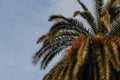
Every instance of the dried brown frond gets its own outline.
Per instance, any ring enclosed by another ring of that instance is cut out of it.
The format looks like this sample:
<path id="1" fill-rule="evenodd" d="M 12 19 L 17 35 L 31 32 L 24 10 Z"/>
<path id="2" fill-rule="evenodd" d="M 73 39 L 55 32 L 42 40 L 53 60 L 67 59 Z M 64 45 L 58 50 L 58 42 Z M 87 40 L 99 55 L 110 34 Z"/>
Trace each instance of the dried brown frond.
<path id="1" fill-rule="evenodd" d="M 79 36 L 74 39 L 71 46 L 70 46 L 65 50 L 64 55 L 65 57 L 69 56 L 73 53 L 80 47 L 82 42 L 86 39 L 86 36 L 84 34 L 80 34 Z"/>
<path id="2" fill-rule="evenodd" d="M 104 21 L 105 26 L 108 30 L 109 32 L 110 30 L 110 17 L 109 12 L 105 9 L 104 8 L 104 12 L 101 18 L 100 19 L 103 23 Z"/>
<path id="3" fill-rule="evenodd" d="M 120 40 L 118 36 L 111 35 L 107 35 L 100 34 L 93 36 L 93 40 L 97 42 L 102 42 L 100 43 L 109 42 L 119 43 L 119 39 Z"/>
<path id="4" fill-rule="evenodd" d="M 109 48 L 111 52 L 111 61 L 114 68 L 118 71 L 120 71 L 120 61 L 118 48 L 116 44 L 115 43 L 111 43 L 110 45 L 109 43 Z"/>
<path id="5" fill-rule="evenodd" d="M 90 37 L 86 39 L 81 43 L 81 47 L 80 45 L 79 48 L 77 52 L 77 63 L 75 65 L 73 72 L 73 80 L 77 80 L 77 76 L 80 69 L 80 66 L 81 68 L 83 64 L 84 64 L 88 53 L 89 43 L 91 39 L 91 37 Z"/>

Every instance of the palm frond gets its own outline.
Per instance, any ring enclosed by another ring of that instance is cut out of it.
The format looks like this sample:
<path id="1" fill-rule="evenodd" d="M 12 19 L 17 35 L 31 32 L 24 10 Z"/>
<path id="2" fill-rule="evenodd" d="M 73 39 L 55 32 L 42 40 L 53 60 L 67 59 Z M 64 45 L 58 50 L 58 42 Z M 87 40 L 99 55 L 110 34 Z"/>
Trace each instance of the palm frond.
<path id="1" fill-rule="evenodd" d="M 71 45 L 66 48 L 64 52 L 64 56 L 70 56 L 74 53 L 75 53 L 77 49 L 81 46 L 82 42 L 87 38 L 84 34 L 79 34 L 78 36 L 73 39 L 75 40 L 73 40 Z"/>
<path id="2" fill-rule="evenodd" d="M 63 20 L 59 22 L 58 20 L 58 23 L 56 23 L 51 27 L 50 32 L 53 32 L 51 31 L 58 28 L 59 30 L 59 27 L 64 27 L 62 26 L 67 27 L 71 27 L 71 26 L 75 28 L 77 31 L 78 29 L 81 34 L 81 31 L 87 35 L 93 33 L 92 31 L 89 32 L 87 28 L 87 27 L 84 26 L 82 22 L 78 21 L 77 19 L 67 18 L 63 18 Z M 53 15 L 52 17 L 56 16 L 55 17 L 56 19 L 58 17 L 59 19 L 59 15 Z M 90 28 L 90 30 L 91 30 L 91 29 Z"/>
<path id="3" fill-rule="evenodd" d="M 74 17 L 78 15 L 81 15 L 87 22 L 90 26 L 94 32 L 95 35 L 97 32 L 96 26 L 96 22 L 93 20 L 95 20 L 92 14 L 83 3 L 79 0 L 77 0 L 80 5 L 81 5 L 84 10 L 83 12 L 77 11 L 76 10 L 73 14 Z"/>
<path id="4" fill-rule="evenodd" d="M 59 74 L 60 74 L 64 67 L 63 61 L 62 60 L 55 65 L 54 66 L 50 71 L 49 73 L 44 76 L 43 80 L 52 80 L 56 78 L 58 78 Z"/>
<path id="5" fill-rule="evenodd" d="M 63 44 L 62 44 L 56 48 L 49 51 L 50 52 L 46 54 L 43 58 L 42 63 L 41 61 L 42 65 L 41 63 L 41 68 L 45 69 L 47 65 L 53 58 L 56 54 L 61 52 L 64 48 L 67 48 L 65 47 L 71 44 L 72 43 L 65 43 L 64 41 L 64 47 L 63 45 Z"/>
<path id="6" fill-rule="evenodd" d="M 113 21 L 111 24 L 111 30 L 109 34 L 112 35 L 118 35 L 119 37 L 120 33 L 120 21 L 119 20 L 117 21 Z"/>
<path id="7" fill-rule="evenodd" d="M 70 58 L 70 63 L 68 65 L 68 69 L 66 73 L 65 80 L 72 80 L 72 75 L 73 71 L 76 61 L 75 59 L 71 60 Z"/>
<path id="8" fill-rule="evenodd" d="M 99 80 L 99 76 L 100 78 L 99 73 L 99 69 L 97 61 L 96 63 L 95 61 L 93 67 L 94 65 L 93 69 L 94 67 L 94 72 L 91 74 L 95 75 L 93 76 L 94 78 L 94 80 Z M 94 59 L 94 60 L 98 61 L 95 59 Z M 94 73 L 95 74 L 93 74 L 93 73 Z"/>
<path id="9" fill-rule="evenodd" d="M 101 17 L 100 18 L 100 19 L 104 24 L 107 30 L 110 31 L 111 30 L 110 23 L 110 16 L 107 10 L 105 9 Z"/>
<path id="10" fill-rule="evenodd" d="M 112 43 L 108 44 L 110 46 L 108 46 L 111 54 L 111 58 L 112 66 L 113 66 L 115 70 L 120 71 L 120 67 L 119 54 L 117 47 L 118 46 L 114 44 L 116 43 Z"/>
<path id="11" fill-rule="evenodd" d="M 85 62 L 86 58 L 88 54 L 88 50 L 89 44 L 91 38 L 88 38 L 84 41 L 83 42 L 78 50 L 77 59 L 77 63 L 75 65 L 73 73 L 73 80 L 77 80 L 77 78 L 80 68 Z"/>
<path id="12" fill-rule="evenodd" d="M 72 72 L 75 62 L 76 64 L 76 56 L 74 55 L 72 56 L 70 56 L 66 58 L 62 58 L 60 61 L 60 62 L 57 63 L 50 71 L 44 78 L 43 80 L 57 80 L 55 79 L 61 80 L 65 79 L 68 80 L 68 78 L 72 77 L 71 74 L 72 76 Z M 53 75 L 55 76 L 50 76 Z M 70 78 L 69 80 L 71 80 Z"/>
<path id="13" fill-rule="evenodd" d="M 64 21 L 65 20 L 66 21 L 68 19 L 61 15 L 53 15 L 49 17 L 48 21 Z"/>
<path id="14" fill-rule="evenodd" d="M 42 35 L 37 41 L 37 44 L 45 40 L 47 36 L 47 34 L 44 34 L 46 35 Z"/>
<path id="15" fill-rule="evenodd" d="M 59 44 L 55 44 L 55 46 L 50 46 L 52 47 L 47 50 L 49 52 L 44 53 L 45 57 L 44 55 L 41 63 L 43 64 L 41 64 L 41 68 L 45 68 L 47 65 L 53 58 L 56 54 L 61 52 L 63 49 L 72 44 L 72 41 L 67 39 L 67 43 L 66 40 L 58 40 L 61 42 Z"/>
<path id="16" fill-rule="evenodd" d="M 60 74 L 58 78 L 58 80 L 63 80 L 65 77 L 66 72 L 67 74 L 68 64 L 64 64 L 64 67 Z"/>
<path id="17" fill-rule="evenodd" d="M 100 18 L 102 14 L 103 10 L 103 4 L 104 6 L 103 1 L 104 0 L 94 0 L 95 4 L 95 9 L 97 17 Z"/>
<path id="18" fill-rule="evenodd" d="M 65 72 L 61 73 L 61 74 L 65 75 L 63 79 L 62 77 L 61 79 L 60 76 L 59 77 L 58 79 L 59 80 L 59 79 L 60 77 L 60 79 L 61 80 L 64 80 L 62 79 L 67 80 L 72 80 L 72 73 L 74 72 L 72 72 L 75 65 L 74 65 L 76 62 L 76 55 L 71 55 L 73 56 L 66 57 L 68 58 L 64 60 L 66 60 L 66 64 L 65 62 L 64 65 L 67 64 L 68 68 L 67 66 L 66 74 L 62 74 Z"/>
<path id="19" fill-rule="evenodd" d="M 117 19 L 119 19 L 120 13 L 120 5 L 119 7 L 120 1 L 118 0 L 109 0 L 109 1 L 105 6 L 105 7 L 108 11 L 110 15 L 110 18 L 111 22 L 112 22 Z"/>
<path id="20" fill-rule="evenodd" d="M 81 5 L 84 10 L 88 10 L 86 6 L 79 0 L 77 0 L 80 5 Z"/>
<path id="21" fill-rule="evenodd" d="M 106 24 L 106 21 L 102 22 L 104 21 L 99 20 L 98 25 L 99 23 L 98 27 L 99 26 L 98 32 L 101 34 L 108 34 L 110 30 L 108 27 L 108 30 L 105 24 Z"/>
<path id="22" fill-rule="evenodd" d="M 113 22 L 115 20 L 119 20 L 120 18 L 120 6 L 117 7 L 113 8 L 112 7 L 109 11 L 110 17 L 111 18 L 111 22 Z"/>
<path id="23" fill-rule="evenodd" d="M 102 15 L 103 11 L 103 0 L 94 0 L 95 4 L 94 2 L 95 6 L 94 5 L 95 9 L 94 7 L 95 11 L 96 21 L 96 28 L 97 28 L 99 33 L 101 33 L 101 30 L 99 30 L 103 28 L 104 27 L 100 25 L 101 21 L 100 23 L 100 20 L 99 20 Z"/>
<path id="24" fill-rule="evenodd" d="M 59 39 L 59 38 L 68 36 L 71 37 L 75 37 L 79 35 L 79 33 L 73 30 L 67 30 L 65 31 L 61 32 L 63 31 L 59 32 L 57 32 L 53 37 L 52 35 L 50 39 L 49 40 L 50 43 L 51 41 Z"/>
<path id="25" fill-rule="evenodd" d="M 50 42 L 51 42 L 41 47 L 40 50 L 37 51 L 36 54 L 33 56 L 33 62 L 34 64 L 37 64 L 38 61 L 39 61 L 39 60 L 43 55 L 48 54 L 50 49 L 53 49 L 57 47 L 60 45 L 62 46 L 62 45 L 68 47 L 64 44 L 65 42 L 68 41 L 67 45 L 69 43 L 70 44 L 74 38 L 74 36 L 72 37 L 72 36 L 69 36 L 68 37 L 66 36 L 66 37 L 61 37 L 61 38 L 56 39 Z M 61 44 L 63 44 L 61 45 Z"/>
<path id="26" fill-rule="evenodd" d="M 55 35 L 59 32 L 63 32 L 67 31 L 70 32 L 67 30 L 70 30 L 77 33 L 85 33 L 83 30 L 78 27 L 74 26 L 69 23 L 61 22 L 57 22 L 59 23 L 54 24 L 51 29 L 50 28 L 49 35 L 47 36 L 51 37 L 55 37 L 53 36 Z"/>
<path id="27" fill-rule="evenodd" d="M 106 48 L 103 44 L 99 43 L 101 44 L 97 44 L 99 45 L 98 48 L 97 50 L 96 48 L 96 55 L 99 68 L 100 78 L 100 80 L 105 80 L 103 79 L 108 80 L 109 80 L 110 75 L 110 71 L 109 60 L 108 61 L 109 58 L 107 54 L 109 53 L 105 53 L 108 51 L 103 48 L 105 47 Z"/>
<path id="28" fill-rule="evenodd" d="M 96 23 L 95 23 L 93 15 L 88 11 L 82 11 L 84 12 L 77 11 L 76 10 L 73 14 L 74 17 L 78 15 L 82 16 L 87 22 L 93 30 L 94 32 L 95 35 L 97 32 L 96 27 Z"/>
<path id="29" fill-rule="evenodd" d="M 33 63 L 35 63 L 36 64 L 43 54 L 45 54 L 51 47 L 55 47 L 59 44 L 64 41 L 70 41 L 71 42 L 78 33 L 74 34 L 76 33 L 72 32 L 68 31 L 70 32 L 62 32 L 58 34 L 56 34 L 53 38 L 47 39 L 47 40 L 39 51 L 37 51 L 35 55 L 33 57 Z"/>
<path id="30" fill-rule="evenodd" d="M 105 77 L 106 75 L 106 80 L 110 80 L 110 75 L 111 77 L 110 73 L 111 75 L 111 70 L 109 60 L 110 62 L 110 51 L 108 46 L 109 42 L 108 44 L 107 42 L 102 45 L 104 45 L 105 57 L 105 61 L 106 65 L 105 63 L 106 67 L 105 65 L 106 70 L 106 74 Z"/>
<path id="31" fill-rule="evenodd" d="M 54 39 L 60 36 L 78 36 L 80 33 L 73 31 L 68 30 L 63 32 L 59 32 L 54 36 L 53 40 Z"/>
<path id="32" fill-rule="evenodd" d="M 83 42 L 78 50 L 78 57 L 77 55 L 78 64 L 80 65 L 84 64 L 85 60 L 86 57 L 88 52 L 90 40 L 91 40 L 91 37 L 88 38 L 84 41 Z"/>

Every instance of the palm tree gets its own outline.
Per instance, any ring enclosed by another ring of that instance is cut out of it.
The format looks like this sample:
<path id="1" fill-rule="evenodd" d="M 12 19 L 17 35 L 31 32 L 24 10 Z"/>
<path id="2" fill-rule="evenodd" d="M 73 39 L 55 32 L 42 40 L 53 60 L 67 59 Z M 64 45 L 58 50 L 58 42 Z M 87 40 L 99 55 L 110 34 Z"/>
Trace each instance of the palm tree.
<path id="1" fill-rule="evenodd" d="M 61 52 L 63 52 L 63 55 L 61 59 L 50 71 L 43 79 L 44 80 L 120 80 L 120 29 L 120 0 L 108 0 L 107 3 L 102 2 L 105 0 L 94 0 L 94 9 L 95 7 L 94 13 L 96 14 L 91 13 L 85 5 L 79 0 L 77 0 L 83 9 L 83 11 L 75 11 L 73 16 L 79 16 L 84 19 L 88 26 L 85 25 L 80 21 L 74 18 L 67 18 L 61 15 L 52 15 L 49 19 L 49 21 L 53 21 L 55 22 L 50 29 L 49 32 L 42 36 L 38 39 L 37 43 L 43 42 L 42 47 L 36 53 L 33 57 L 33 64 L 37 64 L 40 59 L 41 61 L 41 69 L 45 69 L 46 67 L 49 63 L 55 56 Z"/>

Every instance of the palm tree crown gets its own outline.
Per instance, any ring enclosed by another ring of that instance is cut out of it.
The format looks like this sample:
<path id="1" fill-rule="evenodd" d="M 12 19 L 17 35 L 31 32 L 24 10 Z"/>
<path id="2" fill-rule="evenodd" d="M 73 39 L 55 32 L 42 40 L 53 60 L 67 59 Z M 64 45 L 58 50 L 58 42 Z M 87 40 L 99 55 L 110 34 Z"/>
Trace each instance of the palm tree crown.
<path id="1" fill-rule="evenodd" d="M 37 43 L 43 42 L 43 44 L 41 48 L 36 53 L 33 57 L 33 63 L 36 64 L 41 58 L 41 69 L 45 69 L 49 62 L 53 59 L 55 55 L 61 53 L 59 52 L 64 51 L 63 56 L 61 59 L 50 71 L 43 79 L 44 80 L 120 80 L 120 36 L 120 0 L 108 0 L 106 4 L 103 1 L 105 0 L 94 0 L 94 2 L 95 14 L 92 14 L 84 4 L 79 0 L 77 0 L 83 9 L 83 11 L 75 11 L 73 15 L 74 17 L 77 16 L 81 16 L 89 25 L 89 27 L 83 24 L 82 21 L 78 21 L 77 19 L 71 18 L 67 18 L 61 15 L 52 15 L 49 19 L 49 21 L 53 21 L 55 22 L 50 29 L 49 32 L 42 36 L 38 39 Z"/>

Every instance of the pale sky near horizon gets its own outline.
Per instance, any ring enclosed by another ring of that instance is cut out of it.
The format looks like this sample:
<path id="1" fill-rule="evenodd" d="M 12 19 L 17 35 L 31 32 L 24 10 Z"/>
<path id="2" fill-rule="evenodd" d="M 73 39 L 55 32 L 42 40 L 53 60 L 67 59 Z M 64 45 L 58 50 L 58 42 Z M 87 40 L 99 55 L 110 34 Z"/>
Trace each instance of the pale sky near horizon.
<path id="1" fill-rule="evenodd" d="M 52 24 L 53 23 L 48 22 L 48 19 L 50 15 L 55 14 L 61 14 L 67 17 L 72 17 L 74 11 L 77 10 L 81 9 L 78 3 L 77 4 L 77 0 L 0 0 L 0 43 L 0 80 L 42 80 L 43 76 L 49 71 L 52 66 L 53 65 L 54 65 L 57 60 L 58 59 L 54 59 L 47 69 L 43 70 L 40 70 L 39 65 L 39 64 L 35 66 L 33 65 L 32 64 L 32 57 L 35 52 L 40 48 L 40 45 L 36 45 L 36 41 L 40 35 L 41 35 L 47 32 Z M 89 7 L 91 3 L 90 0 L 83 0 L 86 4 Z"/>

